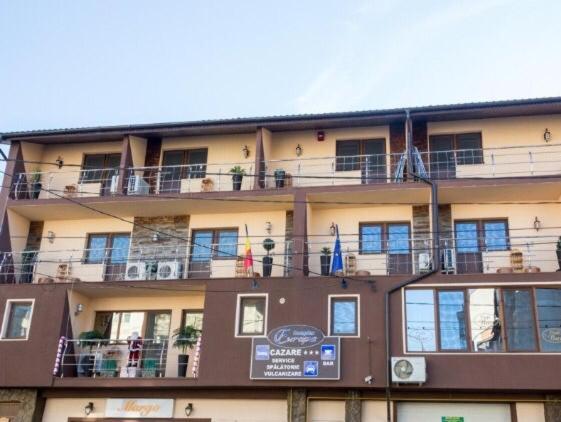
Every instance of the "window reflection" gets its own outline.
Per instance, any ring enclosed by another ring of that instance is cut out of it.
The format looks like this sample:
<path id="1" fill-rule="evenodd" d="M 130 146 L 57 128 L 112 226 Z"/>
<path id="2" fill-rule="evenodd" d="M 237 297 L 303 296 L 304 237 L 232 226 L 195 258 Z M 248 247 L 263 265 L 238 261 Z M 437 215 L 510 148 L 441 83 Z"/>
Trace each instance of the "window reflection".
<path id="1" fill-rule="evenodd" d="M 536 301 L 538 317 L 538 328 L 540 339 L 541 350 L 545 352 L 561 352 L 561 289 L 536 289 Z"/>
<path id="2" fill-rule="evenodd" d="M 504 308 L 505 320 L 508 348 L 509 351 L 533 351 L 536 347 L 535 330 L 531 294 L 529 290 L 510 290 L 504 290 Z"/>
<path id="3" fill-rule="evenodd" d="M 500 319 L 500 302 L 498 293 L 498 289 L 469 289 L 471 336 L 473 351 L 486 352 L 495 352 L 503 350 L 502 329 L 502 325 Z"/>
<path id="4" fill-rule="evenodd" d="M 436 351 L 434 294 L 433 290 L 422 290 L 412 289 L 406 291 L 407 338 L 408 351 Z"/>
<path id="5" fill-rule="evenodd" d="M 438 293 L 439 313 L 439 318 L 440 348 L 444 350 L 465 350 L 467 346 L 465 320 L 464 299 L 464 295 L 463 291 L 441 291 Z"/>

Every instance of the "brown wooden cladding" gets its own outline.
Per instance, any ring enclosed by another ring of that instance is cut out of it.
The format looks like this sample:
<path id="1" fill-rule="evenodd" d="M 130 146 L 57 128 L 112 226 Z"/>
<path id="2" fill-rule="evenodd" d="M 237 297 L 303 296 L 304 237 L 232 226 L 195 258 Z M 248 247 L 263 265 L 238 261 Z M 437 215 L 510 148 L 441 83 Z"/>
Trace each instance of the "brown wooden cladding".
<path id="1" fill-rule="evenodd" d="M 29 341 L 0 341 L 0 380 L 0 386 L 23 386 L 50 387 L 65 388 L 182 388 L 190 389 L 211 388 L 284 388 L 298 386 L 310 388 L 366 388 L 371 391 L 381 391 L 385 384 L 384 295 L 388 289 L 404 281 L 406 277 L 375 277 L 375 284 L 348 278 L 348 289 L 343 289 L 337 278 L 258 278 L 258 288 L 252 289 L 252 279 L 205 280 L 197 282 L 206 284 L 204 315 L 205 320 L 199 378 L 195 380 L 172 378 L 151 379 L 57 378 L 53 380 L 51 376 L 59 338 L 66 325 L 66 297 L 70 284 L 0 286 L 0 316 L 8 298 L 36 298 Z M 328 332 L 328 294 L 360 294 L 361 338 L 342 338 L 341 381 L 253 381 L 249 380 L 251 338 L 234 338 L 237 293 L 268 293 L 268 329 L 288 324 L 309 324 Z M 513 393 L 521 391 L 545 392 L 559 389 L 559 379 L 551 369 L 559 366 L 560 356 L 551 354 L 427 354 L 428 382 L 422 386 L 394 386 L 393 391 L 477 391 L 494 390 Z M 546 285 L 555 280 L 561 283 L 561 273 L 517 274 L 434 276 L 421 283 L 442 285 L 489 282 L 490 286 L 500 282 L 538 283 Z M 401 294 L 395 293 L 391 302 L 392 356 L 403 355 Z M 364 377 L 370 374 L 374 377 L 373 385 L 364 384 Z M 166 283 L 185 286 L 188 280 Z M 137 283 L 157 287 L 158 282 Z M 110 289 L 111 283 L 103 283 L 105 289 Z"/>

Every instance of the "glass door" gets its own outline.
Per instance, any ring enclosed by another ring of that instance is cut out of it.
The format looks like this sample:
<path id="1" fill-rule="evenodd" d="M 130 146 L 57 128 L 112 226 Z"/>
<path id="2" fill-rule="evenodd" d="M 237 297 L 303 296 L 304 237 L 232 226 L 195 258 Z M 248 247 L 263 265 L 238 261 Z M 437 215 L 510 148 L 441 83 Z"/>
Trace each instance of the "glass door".
<path id="1" fill-rule="evenodd" d="M 189 277 L 200 278 L 206 278 L 210 277 L 211 271 L 211 265 L 213 253 L 213 230 L 200 230 L 198 231 L 193 231 L 192 236 L 191 254 L 189 268 Z"/>
<path id="2" fill-rule="evenodd" d="M 371 140 L 364 140 L 362 142 L 361 173 L 362 184 L 373 183 L 381 183 L 386 182 L 386 146 L 385 139 L 375 139 Z"/>
<path id="3" fill-rule="evenodd" d="M 148 311 L 147 317 L 143 355 L 142 362 L 143 376 L 165 376 L 165 364 L 167 359 L 168 343 L 170 331 L 171 319 L 171 311 Z"/>
<path id="4" fill-rule="evenodd" d="M 184 151 L 165 151 L 163 155 L 162 166 L 160 177 L 160 182 L 159 191 L 165 193 L 176 193 L 180 192 L 181 177 L 184 153 Z"/>
<path id="5" fill-rule="evenodd" d="M 430 172 L 431 178 L 440 179 L 448 179 L 455 178 L 456 174 L 456 165 L 454 157 L 454 139 L 453 135 L 437 135 L 429 137 L 430 157 Z"/>
<path id="6" fill-rule="evenodd" d="M 111 234 L 109 240 L 108 245 L 109 249 L 105 265 L 105 281 L 113 281 L 122 280 L 124 277 L 128 257 L 130 238 L 130 234 Z"/>
<path id="7" fill-rule="evenodd" d="M 410 274 L 412 271 L 412 260 L 410 246 L 410 228 L 408 224 L 388 224 L 387 229 L 387 236 L 388 270 L 388 274 Z"/>
<path id="8" fill-rule="evenodd" d="M 455 222 L 456 248 L 457 273 L 483 273 L 483 267 L 482 254 L 480 248 L 480 241 L 478 237 L 478 225 L 477 221 Z"/>

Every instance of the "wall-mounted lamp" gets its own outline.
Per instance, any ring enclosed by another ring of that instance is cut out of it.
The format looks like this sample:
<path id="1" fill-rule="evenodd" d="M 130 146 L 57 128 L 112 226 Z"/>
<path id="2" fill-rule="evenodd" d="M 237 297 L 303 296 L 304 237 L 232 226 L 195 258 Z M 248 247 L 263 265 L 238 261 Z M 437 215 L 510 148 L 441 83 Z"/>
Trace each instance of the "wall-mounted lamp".
<path id="1" fill-rule="evenodd" d="M 93 402 L 89 402 L 84 408 L 84 412 L 86 416 L 90 415 L 94 410 L 94 404 Z"/>
<path id="2" fill-rule="evenodd" d="M 61 169 L 62 168 L 64 164 L 64 160 L 63 160 L 62 156 L 58 156 L 56 160 L 55 161 L 55 162 L 59 169 Z"/>
<path id="3" fill-rule="evenodd" d="M 184 410 L 185 410 L 185 414 L 186 416 L 190 416 L 194 409 L 194 408 L 192 403 L 188 403 Z"/>
<path id="4" fill-rule="evenodd" d="M 538 231 L 541 229 L 542 224 L 538 217 L 536 216 L 534 221 L 533 224 L 535 230 Z"/>
<path id="5" fill-rule="evenodd" d="M 84 308 L 84 305 L 80 303 L 79 302 L 76 306 L 75 315 L 76 316 L 83 312 Z"/>
<path id="6" fill-rule="evenodd" d="M 56 234 L 52 231 L 48 231 L 47 236 L 47 240 L 48 238 L 49 243 L 53 244 L 56 236 Z"/>
<path id="7" fill-rule="evenodd" d="M 154 232 L 152 236 L 152 240 L 153 242 L 157 242 L 161 240 L 161 238 L 159 234 L 160 233 Z"/>
<path id="8" fill-rule="evenodd" d="M 299 144 L 296 147 L 295 152 L 296 150 L 296 154 L 298 157 L 302 155 L 303 151 L 303 147 Z"/>
<path id="9" fill-rule="evenodd" d="M 332 222 L 330 227 L 329 229 L 331 236 L 335 236 L 336 234 L 336 226 L 334 222 Z"/>
<path id="10" fill-rule="evenodd" d="M 317 141 L 321 142 L 325 140 L 325 132 L 323 131 L 318 131 L 316 135 L 317 137 Z"/>
<path id="11" fill-rule="evenodd" d="M 268 220 L 265 224 L 265 229 L 268 234 L 271 234 L 272 228 L 272 223 L 269 221 Z"/>
<path id="12" fill-rule="evenodd" d="M 550 142 L 551 138 L 551 133 L 548 128 L 546 128 L 543 135 L 543 138 L 545 142 Z"/>
<path id="13" fill-rule="evenodd" d="M 243 157 L 247 159 L 249 157 L 250 153 L 250 151 L 247 145 L 244 145 L 242 149 L 242 151 Z"/>

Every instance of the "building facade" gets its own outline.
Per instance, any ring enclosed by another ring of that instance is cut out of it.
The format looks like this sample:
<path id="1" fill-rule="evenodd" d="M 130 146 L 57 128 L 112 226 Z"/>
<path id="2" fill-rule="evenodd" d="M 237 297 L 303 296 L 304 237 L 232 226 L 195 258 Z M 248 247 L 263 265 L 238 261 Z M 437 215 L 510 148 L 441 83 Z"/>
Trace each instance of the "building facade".
<path id="1" fill-rule="evenodd" d="M 544 422 L 561 421 L 561 382 L 557 373 L 561 360 L 561 97 L 359 112 L 10 133 L 2 134 L 2 142 L 10 145 L 0 196 L 0 421 L 251 421 Z"/>

